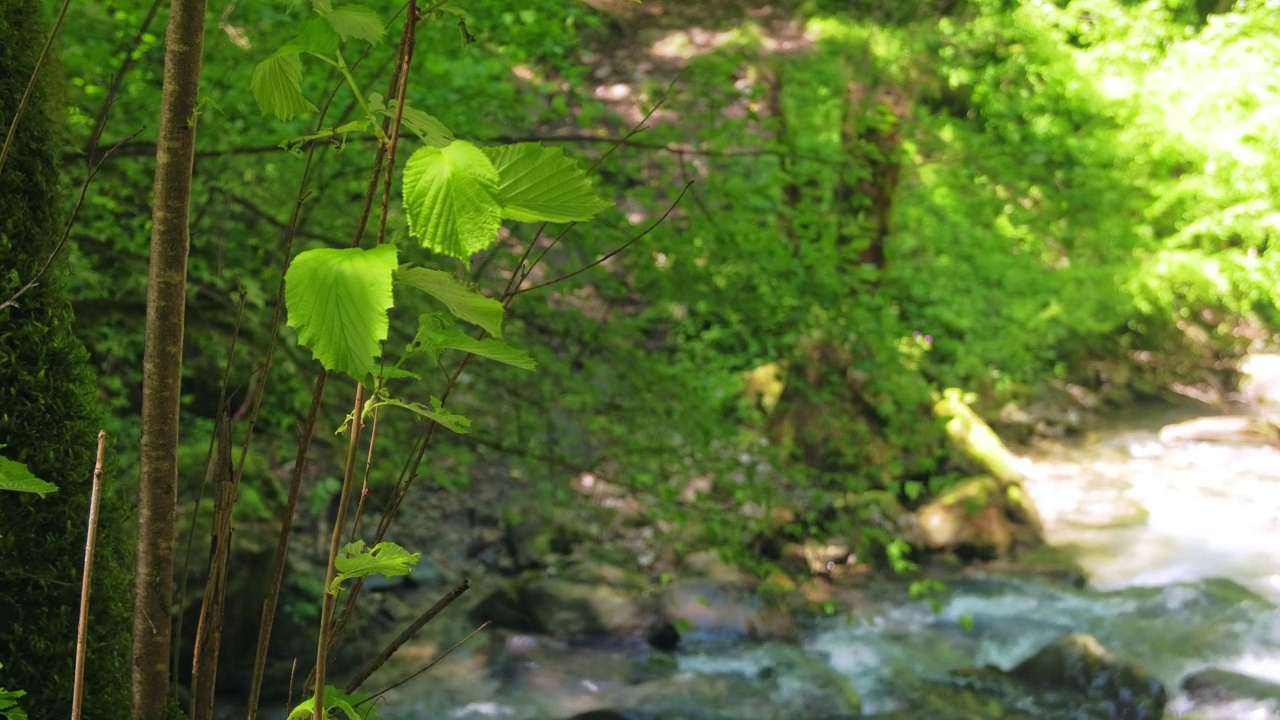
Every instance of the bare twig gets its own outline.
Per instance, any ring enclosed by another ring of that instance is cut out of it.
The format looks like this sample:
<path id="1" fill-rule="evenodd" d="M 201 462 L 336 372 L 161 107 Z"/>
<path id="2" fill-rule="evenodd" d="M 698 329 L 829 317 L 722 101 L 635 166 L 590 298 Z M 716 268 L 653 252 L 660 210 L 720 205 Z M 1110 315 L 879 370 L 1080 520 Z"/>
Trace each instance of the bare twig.
<path id="1" fill-rule="evenodd" d="M 180 680 L 180 663 L 179 659 L 182 634 L 182 609 L 186 608 L 188 579 L 195 534 L 201 506 L 208 485 L 216 473 L 221 471 L 222 465 L 214 455 L 215 449 L 221 450 L 226 440 L 219 432 L 211 436 L 206 455 L 206 470 L 192 506 L 180 575 L 177 606 L 180 610 L 174 620 L 171 669 L 175 683 Z M 235 350 L 243 324 L 243 317 L 247 296 L 245 288 L 240 286 L 236 322 L 231 338 L 216 406 L 220 414 L 225 412 L 231 371 L 234 363 Z M 220 421 L 218 429 L 223 429 Z"/>
<path id="2" fill-rule="evenodd" d="M 428 671 L 449 656 L 449 655 L 491 624 L 491 621 L 486 621 L 460 641 L 449 648 L 443 653 L 430 661 L 423 667 L 408 676 L 373 694 L 366 702 L 378 697 L 412 680 Z"/>
<path id="3" fill-rule="evenodd" d="M 123 50 L 121 62 L 108 87 L 108 91 L 95 119 L 94 125 L 85 147 L 86 162 L 91 168 L 106 160 L 106 156 L 100 159 L 95 157 L 112 107 L 117 96 L 124 78 L 135 62 L 135 56 L 158 12 L 164 0 L 154 0 L 128 47 Z M 155 157 L 154 146 L 150 152 L 150 156 Z"/>
<path id="4" fill-rule="evenodd" d="M 98 162 L 91 167 L 87 176 L 81 187 L 80 193 L 76 203 L 64 226 L 63 231 L 55 247 L 35 275 L 8 299 L 0 304 L 0 311 L 17 305 L 18 299 L 37 285 L 60 254 L 69 238 L 75 220 L 86 198 L 89 187 L 101 167 L 102 162 Z M 146 128 L 140 128 L 122 142 L 126 141 L 140 134 Z M 103 157 L 104 162 L 115 150 L 118 144 L 105 153 Z"/>
<path id="5" fill-rule="evenodd" d="M 226 579 L 229 560 L 232 529 L 232 513 L 237 492 L 237 479 L 232 468 L 232 440 L 230 422 L 226 409 L 221 408 L 217 433 L 217 465 L 218 483 L 216 487 L 214 514 L 212 521 L 211 548 L 205 589 L 196 631 L 191 684 L 192 703 L 190 717 L 194 720 L 209 720 L 213 719 L 218 657 L 221 641 L 225 608 Z"/>
<path id="6" fill-rule="evenodd" d="M 337 516 L 334 523 L 328 556 L 325 584 L 323 590 L 319 636 L 317 642 L 314 689 L 315 705 L 313 720 L 321 720 L 325 717 L 324 696 L 327 657 L 332 635 L 333 612 L 336 599 L 330 590 L 336 576 L 336 560 L 341 545 L 345 519 L 347 515 L 354 478 L 359 442 L 364 396 L 364 383 L 357 383 L 352 413 L 349 444 L 345 464 L 343 483 Z"/>
<path id="7" fill-rule="evenodd" d="M 527 287 L 518 289 L 515 294 L 519 294 L 546 287 L 561 282 L 593 268 L 622 252 L 647 235 L 667 219 L 693 184 L 690 180 L 684 187 L 676 198 L 662 215 L 641 232 L 614 250 L 602 256 L 588 265 L 550 281 Z"/>
<path id="8" fill-rule="evenodd" d="M 96 538 L 104 460 L 107 436 L 105 429 L 98 433 L 96 458 L 93 474 L 90 505 L 84 558 L 76 649 L 71 720 L 80 720 L 83 706 L 83 682 L 87 642 L 88 616 L 92 583 L 93 562 L 96 546 Z"/>
<path id="9" fill-rule="evenodd" d="M 355 691 L 421 629 L 466 592 L 471 586 L 470 579 L 464 579 L 461 583 L 450 590 L 409 625 L 377 655 L 366 663 L 362 669 L 348 682 L 345 690 L 349 693 Z"/>

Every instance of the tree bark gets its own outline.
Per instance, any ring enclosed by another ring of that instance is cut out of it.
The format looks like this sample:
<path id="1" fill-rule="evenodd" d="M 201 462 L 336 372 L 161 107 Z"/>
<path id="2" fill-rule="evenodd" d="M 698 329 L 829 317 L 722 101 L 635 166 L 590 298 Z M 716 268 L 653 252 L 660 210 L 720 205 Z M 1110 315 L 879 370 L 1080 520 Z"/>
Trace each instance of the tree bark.
<path id="1" fill-rule="evenodd" d="M 132 705 L 134 720 L 159 720 L 166 715 L 170 700 L 169 660 L 170 656 L 177 485 L 177 458 L 189 234 L 189 210 L 206 0 L 171 0 L 167 33 L 155 174 L 144 358 L 137 557 L 133 642 Z"/>

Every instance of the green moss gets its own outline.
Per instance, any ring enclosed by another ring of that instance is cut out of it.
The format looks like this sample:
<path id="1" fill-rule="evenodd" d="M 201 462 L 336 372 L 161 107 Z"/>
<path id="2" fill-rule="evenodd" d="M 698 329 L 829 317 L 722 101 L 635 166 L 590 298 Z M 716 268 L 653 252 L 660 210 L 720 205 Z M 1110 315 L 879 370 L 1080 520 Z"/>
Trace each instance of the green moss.
<path id="1" fill-rule="evenodd" d="M 5 663 L 4 685 L 27 690 L 24 706 L 34 718 L 69 715 L 85 527 L 99 415 L 85 349 L 72 334 L 72 315 L 55 269 L 14 306 L 0 312 L 0 440 L 8 457 L 24 463 L 39 477 L 61 488 L 50 497 L 7 495 L 0 506 L 0 657 Z M 59 238 L 63 221 L 59 172 L 60 118 L 49 81 L 59 78 L 58 67 L 45 67 L 42 84 L 31 99 L 0 178 L 0 300 L 10 298 L 43 264 Z M 104 498 L 95 568 L 85 690 L 96 718 L 126 717 L 128 709 L 128 661 L 131 603 L 125 508 Z M 0 118 L 7 129 L 47 31 L 42 3 L 27 0 L 0 0 L 0 98 Z"/>

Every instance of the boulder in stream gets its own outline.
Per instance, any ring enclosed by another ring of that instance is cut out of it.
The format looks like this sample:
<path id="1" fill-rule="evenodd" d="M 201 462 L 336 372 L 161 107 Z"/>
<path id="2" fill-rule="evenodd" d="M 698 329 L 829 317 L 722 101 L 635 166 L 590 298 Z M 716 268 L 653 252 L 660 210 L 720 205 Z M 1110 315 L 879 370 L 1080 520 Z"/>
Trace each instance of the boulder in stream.
<path id="1" fill-rule="evenodd" d="M 629 638 L 650 636 L 662 623 L 653 606 L 641 594 L 630 589 L 600 582 L 586 582 L 544 577 L 536 573 L 529 573 L 515 580 L 498 585 L 473 606 L 469 616 L 476 622 L 491 621 L 496 627 L 566 639 L 577 639 L 611 637 Z"/>
<path id="2" fill-rule="evenodd" d="M 1193 711 L 1202 706 L 1215 706 L 1229 703 L 1250 702 L 1270 708 L 1271 716 L 1280 715 L 1280 684 L 1229 670 L 1223 670 L 1218 667 L 1207 667 L 1183 678 L 1183 690 L 1193 705 Z"/>
<path id="3" fill-rule="evenodd" d="M 743 638 L 793 640 L 797 638 L 798 632 L 790 610 L 773 599 L 766 598 L 750 590 L 707 577 L 675 581 L 666 589 L 659 600 L 659 611 L 662 619 L 680 629 L 682 635 L 698 639 L 723 641 Z"/>
<path id="4" fill-rule="evenodd" d="M 1137 666 L 1116 656 L 1104 647 L 1091 635 L 1076 632 L 1048 645 L 1010 671 L 1010 676 L 1033 687 L 1061 689 L 1079 693 L 1102 704 L 1113 720 L 1158 720 L 1162 718 L 1167 697 L 1165 689 L 1159 681 Z"/>

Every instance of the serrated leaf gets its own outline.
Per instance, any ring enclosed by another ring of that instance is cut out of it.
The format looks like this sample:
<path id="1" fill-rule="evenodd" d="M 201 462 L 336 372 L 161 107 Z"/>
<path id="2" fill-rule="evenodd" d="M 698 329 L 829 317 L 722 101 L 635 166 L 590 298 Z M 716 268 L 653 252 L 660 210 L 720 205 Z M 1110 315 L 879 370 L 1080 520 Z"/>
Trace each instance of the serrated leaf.
<path id="1" fill-rule="evenodd" d="M 529 371 L 536 370 L 536 362 L 525 352 L 517 349 L 500 340 L 492 339 L 477 339 L 468 335 L 456 327 L 441 327 L 436 316 L 428 314 L 420 317 L 420 329 L 414 340 L 415 346 L 433 359 L 438 358 L 441 351 L 451 349 L 470 353 Z"/>
<path id="2" fill-rule="evenodd" d="M 326 14 L 332 11 L 332 4 L 331 0 L 313 0 L 312 3 L 314 11 L 322 15 Z"/>
<path id="3" fill-rule="evenodd" d="M 440 148 L 446 147 L 456 139 L 453 133 L 440 120 L 429 114 L 406 104 L 401 115 L 401 123 L 415 134 L 427 145 Z M 396 114 L 396 106 L 398 101 L 393 100 L 387 108 L 380 110 L 381 114 L 394 119 Z"/>
<path id="4" fill-rule="evenodd" d="M 38 494 L 42 497 L 58 490 L 55 485 L 38 478 L 31 472 L 25 464 L 0 456 L 0 491 L 12 491 Z"/>
<path id="5" fill-rule="evenodd" d="M 303 52 L 326 56 L 331 56 L 337 51 L 339 44 L 339 36 L 324 17 L 317 17 L 309 20 L 302 32 L 283 47 L 277 54 L 286 54 L 290 52 Z"/>
<path id="6" fill-rule="evenodd" d="M 270 114 L 283 121 L 289 120 L 299 115 L 315 112 L 316 108 L 301 93 L 301 61 L 296 53 L 273 54 L 261 62 L 255 68 L 251 81 L 251 91 L 261 111 L 265 114 Z"/>
<path id="7" fill-rule="evenodd" d="M 496 300 L 486 297 L 449 274 L 441 271 L 406 265 L 397 270 L 396 280 L 427 293 L 445 305 L 456 317 L 479 326 L 494 337 L 501 338 L 504 309 L 501 303 Z"/>
<path id="8" fill-rule="evenodd" d="M 367 577 L 376 574 L 380 574 L 389 577 L 401 576 L 409 573 L 420 557 L 419 553 L 409 553 L 397 544 L 389 542 L 381 542 L 366 551 L 363 541 L 355 541 L 344 546 L 335 561 L 336 576 L 329 588 L 330 593 L 336 595 L 342 582 L 350 579 Z"/>
<path id="9" fill-rule="evenodd" d="M 438 398 L 432 397 L 430 407 L 420 403 L 403 401 L 388 397 L 379 401 L 379 405 L 399 407 L 408 410 L 437 423 L 449 430 L 458 434 L 467 434 L 471 421 L 467 417 L 447 411 Z"/>
<path id="10" fill-rule="evenodd" d="M 498 172 L 484 153 L 470 143 L 457 139 L 444 148 L 424 147 L 417 150 L 408 160 L 403 171 L 403 197 L 411 235 L 418 238 L 426 248 L 463 260 L 494 242 L 501 221 L 499 205 L 494 197 L 498 180 Z"/>
<path id="11" fill-rule="evenodd" d="M 364 40 L 372 44 L 376 44 L 381 41 L 384 31 L 384 26 L 379 16 L 373 9 L 360 5 L 348 4 L 335 7 L 329 12 L 324 14 L 325 18 L 343 40 L 355 38 Z"/>
<path id="12" fill-rule="evenodd" d="M 502 217 L 524 222 L 567 222 L 588 220 L 610 204 L 597 197 L 589 179 L 573 160 L 565 156 L 560 148 L 546 148 L 537 143 L 521 143 L 483 149 L 498 171 L 500 178 L 496 197 L 502 206 Z"/>
<path id="13" fill-rule="evenodd" d="M 396 248 L 392 245 L 383 245 L 367 250 L 359 248 L 309 250 L 298 255 L 291 264 L 286 274 L 286 304 L 289 326 L 297 330 L 300 343 L 308 347 L 325 368 L 342 372 L 360 380 L 376 369 L 375 359 L 388 332 L 388 311 L 393 305 L 392 280 L 396 267 Z"/>
<path id="14" fill-rule="evenodd" d="M 377 720 L 377 703 L 371 702 L 372 694 L 363 692 L 347 693 L 342 689 L 331 685 L 326 685 L 324 694 L 326 711 L 323 716 L 327 719 L 338 717 L 332 711 L 339 710 L 344 713 L 347 720 Z M 315 698 L 314 695 L 290 710 L 287 720 L 309 720 L 314 716 Z"/>

